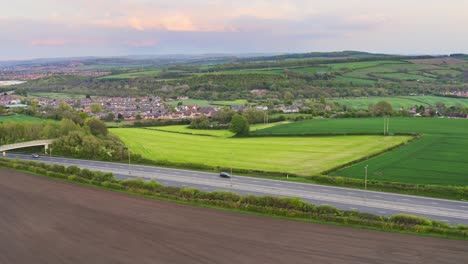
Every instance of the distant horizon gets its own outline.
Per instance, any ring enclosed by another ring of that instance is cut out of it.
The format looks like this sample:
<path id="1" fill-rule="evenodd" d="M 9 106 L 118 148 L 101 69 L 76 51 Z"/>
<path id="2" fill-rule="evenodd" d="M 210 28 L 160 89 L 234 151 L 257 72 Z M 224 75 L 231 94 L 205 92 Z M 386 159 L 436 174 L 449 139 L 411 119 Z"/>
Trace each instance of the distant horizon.
<path id="1" fill-rule="evenodd" d="M 452 52 L 444 54 L 433 54 L 423 53 L 405 54 L 395 53 L 377 52 L 373 52 L 357 50 L 334 50 L 332 51 L 315 51 L 293 52 L 266 52 L 262 53 L 260 52 L 226 53 L 186 53 L 142 54 L 135 54 L 113 55 L 94 55 L 72 56 L 48 57 L 36 57 L 20 59 L 8 59 L 4 60 L 0 59 L 0 62 L 20 62 L 25 61 L 48 60 L 64 60 L 83 59 L 90 58 L 88 59 L 99 58 L 116 58 L 139 57 L 152 57 L 156 58 L 161 57 L 192 56 L 200 56 L 211 57 L 216 58 L 226 56 L 240 56 L 251 57 L 258 56 L 263 57 L 267 56 L 284 55 L 298 54 L 319 53 L 325 53 L 340 52 L 351 51 L 368 53 L 373 54 L 377 54 L 399 56 L 448 56 L 456 54 L 468 54 L 468 53 L 458 52 Z"/>

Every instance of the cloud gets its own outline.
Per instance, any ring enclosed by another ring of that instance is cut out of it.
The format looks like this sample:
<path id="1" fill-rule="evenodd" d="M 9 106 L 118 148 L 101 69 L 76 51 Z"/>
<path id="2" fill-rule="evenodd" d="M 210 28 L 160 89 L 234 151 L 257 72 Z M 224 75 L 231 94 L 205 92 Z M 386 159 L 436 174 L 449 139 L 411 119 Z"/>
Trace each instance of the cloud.
<path id="1" fill-rule="evenodd" d="M 64 46 L 66 43 L 66 41 L 62 39 L 34 39 L 36 40 L 31 40 L 30 45 L 35 46 Z"/>
<path id="2" fill-rule="evenodd" d="M 290 52 L 352 49 L 401 53 L 417 52 L 423 47 L 436 53 L 449 46 L 455 52 L 467 52 L 468 42 L 465 26 L 468 22 L 465 10 L 468 6 L 468 0 L 452 0 L 457 3 L 451 5 L 435 0 L 400 0 L 388 1 L 354 0 L 330 0 L 326 1 L 310 0 L 191 0 L 178 1 L 156 0 L 80 0 L 68 1 L 48 0 L 38 1 L 16 0 L 3 7 L 0 16 L 0 58 L 8 56 L 64 56 L 82 54 L 105 55 L 151 53 L 271 52 Z"/>
<path id="3" fill-rule="evenodd" d="M 144 40 L 142 41 L 132 41 L 128 42 L 128 45 L 132 47 L 153 47 L 157 45 L 158 45 L 158 40 Z"/>

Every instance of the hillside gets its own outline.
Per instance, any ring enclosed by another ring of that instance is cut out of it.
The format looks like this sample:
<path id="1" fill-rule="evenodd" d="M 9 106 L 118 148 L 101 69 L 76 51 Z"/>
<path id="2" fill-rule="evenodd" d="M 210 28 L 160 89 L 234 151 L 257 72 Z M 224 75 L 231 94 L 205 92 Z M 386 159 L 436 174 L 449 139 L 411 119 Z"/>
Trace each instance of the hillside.
<path id="1" fill-rule="evenodd" d="M 35 80 L 16 86 L 30 91 L 74 93 L 97 95 L 119 96 L 130 95 L 146 95 L 150 94 L 166 97 L 188 96 L 195 99 L 224 100 L 257 98 L 249 91 L 261 89 L 269 91 L 260 98 L 283 98 L 287 91 L 297 98 L 380 96 L 417 94 L 440 94 L 441 92 L 464 91 L 468 90 L 468 62 L 461 55 L 456 57 L 404 56 L 383 55 L 357 52 L 342 52 L 340 53 L 312 53 L 244 58 L 220 58 L 200 59 L 195 62 L 190 60 L 160 67 L 150 67 L 143 65 L 138 69 L 126 69 L 114 70 L 105 76 L 88 76 L 56 75 Z M 87 69 L 98 67 L 106 67 L 106 60 L 94 60 L 95 65 L 86 65 Z"/>

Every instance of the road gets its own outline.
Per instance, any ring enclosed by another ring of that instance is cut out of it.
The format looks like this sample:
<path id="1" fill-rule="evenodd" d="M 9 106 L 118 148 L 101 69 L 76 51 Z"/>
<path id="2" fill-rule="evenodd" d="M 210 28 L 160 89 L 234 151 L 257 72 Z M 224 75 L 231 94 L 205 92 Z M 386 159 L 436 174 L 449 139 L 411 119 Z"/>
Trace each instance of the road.
<path id="1" fill-rule="evenodd" d="M 465 263 L 468 258 L 468 241 L 455 240 L 409 235 L 295 221 L 225 211 L 167 202 L 79 185 L 9 170 L 0 169 L 0 264 L 93 263 L 235 263 L 332 263 L 336 264 L 389 263 L 396 264 L 413 263 L 436 264 Z"/>
<path id="2" fill-rule="evenodd" d="M 74 165 L 92 170 L 114 173 L 117 178 L 124 179 L 138 177 L 149 180 L 154 179 L 165 185 L 184 187 L 195 187 L 203 191 L 224 190 L 242 194 L 267 195 L 293 197 L 298 197 L 306 201 L 319 205 L 331 205 L 344 210 L 353 210 L 386 216 L 402 213 L 417 215 L 446 222 L 453 225 L 458 224 L 468 224 L 468 202 L 439 199 L 352 189 L 319 185 L 299 183 L 234 175 L 231 179 L 219 178 L 219 174 L 195 171 L 157 167 L 105 162 L 41 156 L 39 159 L 34 159 L 30 155 L 8 154 L 7 158 L 16 158 L 26 160 L 32 160 L 54 164 L 58 164 L 67 166 Z"/>

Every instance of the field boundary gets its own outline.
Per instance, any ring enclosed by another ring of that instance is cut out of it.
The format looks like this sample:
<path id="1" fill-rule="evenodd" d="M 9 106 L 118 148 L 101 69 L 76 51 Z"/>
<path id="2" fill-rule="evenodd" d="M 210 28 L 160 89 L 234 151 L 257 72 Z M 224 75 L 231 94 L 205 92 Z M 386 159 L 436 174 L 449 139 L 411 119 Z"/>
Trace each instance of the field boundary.
<path id="1" fill-rule="evenodd" d="M 154 131 L 157 131 L 170 133 L 181 134 L 187 135 L 200 136 L 215 137 L 220 138 L 219 136 L 208 134 L 201 134 L 185 132 L 177 131 L 173 131 L 165 130 L 157 128 L 143 127 L 140 128 L 143 129 Z"/>
<path id="2" fill-rule="evenodd" d="M 322 174 L 326 174 L 326 175 L 336 171 L 353 165 L 361 162 L 365 160 L 368 160 L 373 158 L 384 154 L 395 149 L 411 143 L 419 139 L 423 136 L 419 134 L 408 134 L 408 136 L 412 136 L 412 138 L 406 141 L 388 148 L 381 151 L 365 157 L 360 158 L 356 160 L 346 163 L 340 165 L 328 170 L 322 172 Z"/>
<path id="3" fill-rule="evenodd" d="M 266 134 L 258 133 L 253 132 L 255 133 L 250 133 L 248 137 L 320 137 L 343 136 L 384 136 L 383 132 L 379 133 L 351 132 L 323 133 L 273 133 L 275 134 L 269 133 L 264 133 Z M 410 136 L 415 137 L 419 135 L 420 134 L 408 133 L 391 133 L 390 136 Z M 260 131 L 262 130 L 257 130 Z"/>

